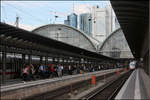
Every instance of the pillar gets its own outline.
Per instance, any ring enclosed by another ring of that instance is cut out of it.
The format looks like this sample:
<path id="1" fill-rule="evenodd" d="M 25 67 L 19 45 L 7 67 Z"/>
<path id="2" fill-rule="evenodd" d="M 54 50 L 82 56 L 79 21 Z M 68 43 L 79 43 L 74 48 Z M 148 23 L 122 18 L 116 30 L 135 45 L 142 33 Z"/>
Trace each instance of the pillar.
<path id="1" fill-rule="evenodd" d="M 45 60 L 45 65 L 49 64 L 48 63 L 48 57 L 46 55 Z"/>
<path id="2" fill-rule="evenodd" d="M 6 51 L 6 47 L 4 47 L 4 51 L 2 53 L 2 83 L 5 83 L 6 77 L 6 55 L 7 57 Z"/>
<path id="3" fill-rule="evenodd" d="M 40 56 L 40 64 L 44 63 L 43 62 L 43 56 Z"/>
<path id="4" fill-rule="evenodd" d="M 62 64 L 64 64 L 64 58 L 62 58 Z"/>
<path id="5" fill-rule="evenodd" d="M 21 70 L 24 66 L 25 62 L 25 54 L 22 54 L 22 67 Z"/>
<path id="6" fill-rule="evenodd" d="M 25 54 L 22 54 L 22 63 L 25 64 Z"/>
<path id="7" fill-rule="evenodd" d="M 31 64 L 32 64 L 32 55 L 28 55 L 28 63 Z"/>
<path id="8" fill-rule="evenodd" d="M 55 65 L 55 58 L 53 56 L 52 61 Z"/>

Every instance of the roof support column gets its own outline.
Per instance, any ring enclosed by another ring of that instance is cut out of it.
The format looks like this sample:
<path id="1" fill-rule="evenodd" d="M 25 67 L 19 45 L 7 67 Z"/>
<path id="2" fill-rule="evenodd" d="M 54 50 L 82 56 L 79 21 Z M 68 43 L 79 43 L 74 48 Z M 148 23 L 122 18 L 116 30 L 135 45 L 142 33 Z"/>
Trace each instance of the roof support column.
<path id="1" fill-rule="evenodd" d="M 52 60 L 53 64 L 55 64 L 55 57 L 53 57 Z"/>
<path id="2" fill-rule="evenodd" d="M 62 56 L 61 60 L 61 64 L 64 64 L 64 58 Z"/>
<path id="3" fill-rule="evenodd" d="M 43 56 L 40 56 L 40 64 L 44 63 L 43 62 Z"/>
<path id="4" fill-rule="evenodd" d="M 28 63 L 31 64 L 32 64 L 32 55 L 30 53 L 28 56 Z"/>
<path id="5" fill-rule="evenodd" d="M 25 61 L 25 54 L 22 54 L 22 69 L 24 67 Z"/>
<path id="6" fill-rule="evenodd" d="M 2 82 L 4 85 L 6 78 L 6 59 L 7 55 L 6 50 L 6 44 L 4 47 L 4 51 L 2 53 Z"/>
<path id="7" fill-rule="evenodd" d="M 46 56 L 45 59 L 45 65 L 49 64 L 48 63 L 48 56 Z"/>

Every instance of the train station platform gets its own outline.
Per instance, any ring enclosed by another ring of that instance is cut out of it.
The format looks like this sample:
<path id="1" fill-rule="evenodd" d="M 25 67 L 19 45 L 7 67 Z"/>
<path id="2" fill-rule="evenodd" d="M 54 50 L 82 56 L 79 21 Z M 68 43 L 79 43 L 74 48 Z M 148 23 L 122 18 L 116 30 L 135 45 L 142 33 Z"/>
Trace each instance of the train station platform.
<path id="1" fill-rule="evenodd" d="M 145 99 L 150 99 L 150 87 L 149 89 L 150 81 L 150 77 L 148 77 L 146 73 L 145 73 L 143 69 L 139 68 L 140 69 L 135 69 L 134 71 L 123 86 L 120 91 L 117 95 L 115 99 L 117 100 L 126 99 L 140 99 L 138 100 Z"/>
<path id="2" fill-rule="evenodd" d="M 119 69 L 112 69 L 99 71 L 88 73 L 81 74 L 75 75 L 64 76 L 62 77 L 50 79 L 40 80 L 34 81 L 23 83 L 14 84 L 10 85 L 4 86 L 1 87 L 1 98 L 2 100 L 5 99 L 19 99 L 26 98 L 31 96 L 36 95 L 43 93 L 49 92 L 67 85 L 72 84 L 78 82 L 79 82 L 90 79 L 92 75 L 95 75 L 96 77 L 101 76 L 105 74 L 105 75 L 110 73 L 114 73 L 118 70 L 122 70 L 118 68 Z"/>

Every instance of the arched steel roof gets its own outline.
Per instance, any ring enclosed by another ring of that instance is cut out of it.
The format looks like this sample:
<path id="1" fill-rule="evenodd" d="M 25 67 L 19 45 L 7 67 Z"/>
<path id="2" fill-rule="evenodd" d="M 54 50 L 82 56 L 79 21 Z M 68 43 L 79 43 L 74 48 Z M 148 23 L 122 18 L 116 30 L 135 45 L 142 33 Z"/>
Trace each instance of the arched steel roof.
<path id="1" fill-rule="evenodd" d="M 114 10 L 118 20 L 128 43 L 134 56 L 137 58 L 144 56 L 146 51 L 148 51 L 148 45 L 149 43 L 148 38 L 149 30 L 149 0 L 139 0 L 135 2 L 134 0 L 130 0 L 118 1 L 110 0 L 111 2 L 111 4 Z M 145 47 L 142 46 L 146 45 L 145 46 Z M 141 53 L 144 52 L 143 54 Z"/>
<path id="2" fill-rule="evenodd" d="M 89 51 L 84 49 L 73 46 L 62 42 L 58 41 L 45 37 L 39 35 L 32 32 L 31 32 L 18 28 L 15 27 L 7 24 L 1 23 L 0 24 L 0 36 L 1 40 L 0 45 L 5 45 L 7 40 L 9 38 L 15 39 L 19 44 L 13 44 L 11 41 L 10 44 L 11 46 L 15 46 L 23 49 L 30 49 L 43 51 L 48 53 L 49 52 L 50 52 L 52 48 L 55 49 L 54 51 L 53 52 L 60 53 L 65 54 L 63 53 L 68 54 L 72 56 L 81 57 L 83 56 L 88 57 L 95 59 L 99 59 L 114 60 L 113 58 L 107 57 L 94 52 Z M 24 41 L 24 42 L 26 41 L 27 43 L 28 44 L 24 43 L 20 42 L 20 41 Z M 38 45 L 43 45 L 40 47 L 38 47 Z M 6 39 L 2 37 L 6 37 L 7 39 Z M 30 45 L 28 45 L 29 42 Z M 25 46 L 26 44 L 27 46 L 27 47 Z M 57 52 L 56 52 L 55 50 L 57 50 Z M 58 51 L 62 51 L 60 52 L 58 52 Z M 61 52 L 63 51 L 65 52 Z"/>
<path id="3" fill-rule="evenodd" d="M 63 24 L 46 24 L 48 25 L 44 25 L 37 28 L 31 31 L 34 32 L 43 28 L 47 27 L 56 26 L 56 27 L 63 26 L 71 29 L 78 32 L 80 34 L 86 38 L 93 47 L 95 50 L 95 52 L 97 48 L 96 48 L 99 43 L 100 42 L 96 40 L 89 36 L 83 32 L 73 27 Z M 96 44 L 94 43 L 97 42 Z"/>
<path id="4" fill-rule="evenodd" d="M 99 49 L 100 50 L 101 50 L 107 41 L 108 40 L 116 33 L 122 29 L 120 28 L 117 29 L 110 34 L 103 42 Z"/>
<path id="5" fill-rule="evenodd" d="M 103 43 L 99 49 L 99 52 L 104 55 L 107 56 L 118 58 L 133 58 L 133 56 L 126 40 L 123 33 L 121 28 L 119 28 L 117 29 L 113 32 L 105 39 Z"/>

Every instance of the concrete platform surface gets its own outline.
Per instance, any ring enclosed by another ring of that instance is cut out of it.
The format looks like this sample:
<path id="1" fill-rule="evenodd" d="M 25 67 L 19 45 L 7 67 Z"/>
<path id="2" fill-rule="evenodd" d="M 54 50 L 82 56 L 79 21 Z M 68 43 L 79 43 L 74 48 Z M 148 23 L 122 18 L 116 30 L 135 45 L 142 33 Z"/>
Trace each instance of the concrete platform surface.
<path id="1" fill-rule="evenodd" d="M 120 100 L 121 99 L 140 99 L 138 100 L 145 99 L 150 99 L 150 87 L 149 89 L 150 82 L 150 78 L 146 74 L 143 69 L 139 68 L 140 69 L 135 69 L 132 74 L 131 74 L 129 78 L 125 83 L 120 91 L 115 98 L 115 99 L 119 100 L 118 99 Z"/>
<path id="2" fill-rule="evenodd" d="M 19 99 L 30 96 L 35 95 L 41 93 L 45 93 L 59 88 L 70 84 L 73 83 L 85 80 L 90 79 L 92 75 L 99 76 L 110 73 L 114 72 L 120 69 L 112 69 L 108 70 L 105 70 L 94 72 L 82 74 L 75 75 L 71 75 L 57 78 L 41 80 L 33 81 L 25 83 L 20 83 L 11 85 L 3 86 L 1 88 L 1 99 Z"/>

